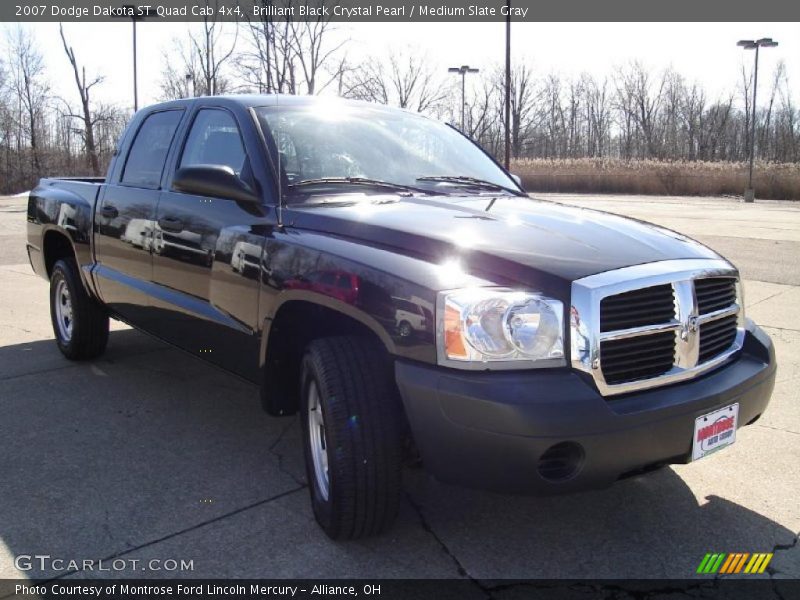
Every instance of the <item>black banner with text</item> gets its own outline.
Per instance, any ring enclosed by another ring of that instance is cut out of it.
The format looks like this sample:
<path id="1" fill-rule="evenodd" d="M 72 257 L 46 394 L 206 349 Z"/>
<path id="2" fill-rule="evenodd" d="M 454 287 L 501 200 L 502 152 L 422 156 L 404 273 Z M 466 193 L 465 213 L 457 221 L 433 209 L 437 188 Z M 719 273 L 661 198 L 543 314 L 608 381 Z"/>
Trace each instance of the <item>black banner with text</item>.
<path id="1" fill-rule="evenodd" d="M 149 1 L 114 0 L 105 2 L 88 0 L 4 0 L 0 5 L 0 21 L 62 22 L 75 21 L 110 21 L 116 19 L 156 19 L 170 21 L 326 20 L 345 22 L 485 22 L 505 20 L 539 22 L 643 22 L 706 21 L 710 22 L 763 21 L 800 21 L 800 3 L 783 0 L 765 0 L 755 3 L 745 0 L 679 0 L 661 1 L 623 0 L 563 0 L 559 2 L 535 2 L 516 0 L 259 0 L 169 0 Z"/>

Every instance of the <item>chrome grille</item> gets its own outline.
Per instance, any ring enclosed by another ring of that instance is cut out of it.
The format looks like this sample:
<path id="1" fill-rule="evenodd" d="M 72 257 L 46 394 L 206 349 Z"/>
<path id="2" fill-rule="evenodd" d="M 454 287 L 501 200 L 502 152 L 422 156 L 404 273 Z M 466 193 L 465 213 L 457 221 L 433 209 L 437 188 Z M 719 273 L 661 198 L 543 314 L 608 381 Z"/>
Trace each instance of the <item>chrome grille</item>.
<path id="1" fill-rule="evenodd" d="M 728 307 L 736 302 L 736 279 L 728 277 L 729 278 L 713 278 L 699 279 L 695 281 L 695 293 L 697 298 L 698 312 L 701 316 Z"/>
<path id="2" fill-rule="evenodd" d="M 602 371 L 607 384 L 615 384 L 654 377 L 666 373 L 672 369 L 674 363 L 675 349 L 675 336 L 673 332 L 668 331 L 636 337 L 601 342 Z"/>
<path id="3" fill-rule="evenodd" d="M 666 284 L 635 290 L 604 298 L 601 302 L 600 321 L 601 332 L 614 331 L 654 324 L 671 322 L 675 314 L 674 291 L 671 285 Z"/>
<path id="4" fill-rule="evenodd" d="M 699 362 L 703 363 L 725 351 L 733 344 L 736 338 L 737 328 L 737 315 L 731 315 L 700 325 L 699 331 L 700 336 L 699 353 Z"/>
<path id="5" fill-rule="evenodd" d="M 723 260 L 690 259 L 645 264 L 591 276 L 574 282 L 571 315 L 571 350 L 573 367 L 589 373 L 605 396 L 663 385 L 692 378 L 723 363 L 741 348 L 744 335 L 744 317 L 740 305 L 736 270 Z"/>

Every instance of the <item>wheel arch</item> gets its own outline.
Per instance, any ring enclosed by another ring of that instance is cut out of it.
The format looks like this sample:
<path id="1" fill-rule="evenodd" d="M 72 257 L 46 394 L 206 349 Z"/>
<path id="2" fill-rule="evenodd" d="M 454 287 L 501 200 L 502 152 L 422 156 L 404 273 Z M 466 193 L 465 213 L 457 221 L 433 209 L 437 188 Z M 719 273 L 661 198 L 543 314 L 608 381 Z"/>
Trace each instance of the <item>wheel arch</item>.
<path id="1" fill-rule="evenodd" d="M 48 278 L 52 275 L 52 271 L 54 266 L 57 261 L 65 258 L 74 258 L 77 262 L 77 254 L 71 238 L 66 232 L 58 228 L 49 228 L 44 231 L 42 238 L 42 251 L 45 271 Z"/>
<path id="2" fill-rule="evenodd" d="M 294 414 L 297 410 L 299 397 L 299 368 L 304 348 L 313 339 L 338 335 L 356 335 L 373 340 L 386 359 L 390 360 L 395 354 L 395 344 L 388 331 L 375 318 L 353 306 L 332 298 L 311 292 L 293 290 L 282 293 L 280 302 L 276 304 L 264 324 L 260 354 L 262 371 L 261 394 L 262 405 L 266 412 L 274 416 Z"/>

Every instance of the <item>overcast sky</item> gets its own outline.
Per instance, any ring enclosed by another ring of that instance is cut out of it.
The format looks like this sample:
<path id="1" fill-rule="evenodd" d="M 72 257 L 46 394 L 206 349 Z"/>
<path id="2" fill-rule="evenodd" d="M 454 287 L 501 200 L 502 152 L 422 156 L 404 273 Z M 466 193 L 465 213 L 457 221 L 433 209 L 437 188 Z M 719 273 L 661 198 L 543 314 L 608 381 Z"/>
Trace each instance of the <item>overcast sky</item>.
<path id="1" fill-rule="evenodd" d="M 709 101 L 737 87 L 743 62 L 751 68 L 753 51 L 744 52 L 734 44 L 741 38 L 774 37 L 781 45 L 761 52 L 759 78 L 763 101 L 775 66 L 781 58 L 786 62 L 795 100 L 800 102 L 800 23 L 517 23 L 512 26 L 513 58 L 528 61 L 537 74 L 560 73 L 566 77 L 586 72 L 598 77 L 609 74 L 615 67 L 636 59 L 656 71 L 672 66 L 689 80 L 702 83 L 709 94 Z M 337 24 L 338 35 L 350 37 L 348 51 L 352 62 L 371 54 L 383 55 L 391 48 L 420 48 L 438 68 L 464 64 L 484 69 L 503 62 L 505 23 L 407 23 Z M 107 79 L 97 91 L 98 99 L 132 106 L 131 23 L 67 23 L 64 29 L 81 63 L 86 65 L 89 72 L 103 74 Z M 155 102 L 158 98 L 164 51 L 170 49 L 172 38 L 184 36 L 188 28 L 198 24 L 162 23 L 147 21 L 138 25 L 140 106 Z M 33 31 L 45 56 L 53 90 L 68 99 L 77 100 L 71 72 L 61 44 L 56 23 L 24 24 Z"/>

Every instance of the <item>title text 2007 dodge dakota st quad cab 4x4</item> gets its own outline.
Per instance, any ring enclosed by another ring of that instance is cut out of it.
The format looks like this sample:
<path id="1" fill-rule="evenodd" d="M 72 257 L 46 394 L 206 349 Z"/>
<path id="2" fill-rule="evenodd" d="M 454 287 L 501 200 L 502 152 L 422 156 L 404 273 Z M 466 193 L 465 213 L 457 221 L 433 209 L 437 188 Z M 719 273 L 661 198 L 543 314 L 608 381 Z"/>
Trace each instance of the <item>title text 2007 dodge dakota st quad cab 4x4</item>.
<path id="1" fill-rule="evenodd" d="M 90 359 L 104 352 L 110 317 L 122 320 L 261 386 L 264 407 L 271 415 L 301 414 L 307 473 L 315 517 L 332 538 L 354 538 L 385 530 L 397 513 L 403 452 L 416 448 L 426 468 L 443 481 L 513 493 L 561 493 L 606 486 L 626 475 L 699 458 L 733 443 L 737 428 L 757 420 L 768 404 L 775 377 L 774 349 L 767 335 L 745 316 L 738 272 L 727 260 L 689 238 L 645 223 L 528 198 L 512 176 L 456 129 L 416 114 L 363 103 L 278 96 L 191 98 L 138 111 L 122 138 L 105 179 L 43 179 L 29 196 L 27 249 L 34 271 L 50 280 L 52 321 L 59 348 L 70 359 Z"/>

